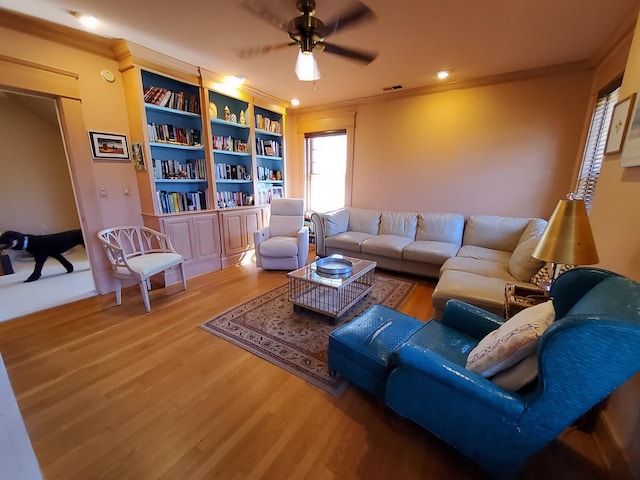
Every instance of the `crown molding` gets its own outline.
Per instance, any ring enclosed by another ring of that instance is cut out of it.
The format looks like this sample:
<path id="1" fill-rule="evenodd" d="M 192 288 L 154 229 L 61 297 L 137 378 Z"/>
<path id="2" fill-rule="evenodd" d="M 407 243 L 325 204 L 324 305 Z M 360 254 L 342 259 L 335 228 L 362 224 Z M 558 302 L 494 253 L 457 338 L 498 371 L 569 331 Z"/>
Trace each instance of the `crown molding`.
<path id="1" fill-rule="evenodd" d="M 481 87 L 546 77 L 562 74 L 589 71 L 593 69 L 590 61 L 575 62 L 527 70 L 512 72 L 460 81 L 389 92 L 383 94 L 359 98 L 317 106 L 289 109 L 288 114 L 299 115 L 332 109 L 352 108 L 358 105 L 382 102 L 438 93 L 455 90 Z"/>
<path id="2" fill-rule="evenodd" d="M 0 26 L 9 29 L 22 33 L 41 38 L 94 54 L 109 58 L 114 60 L 114 53 L 112 49 L 115 40 L 50 22 L 15 12 L 0 8 Z"/>

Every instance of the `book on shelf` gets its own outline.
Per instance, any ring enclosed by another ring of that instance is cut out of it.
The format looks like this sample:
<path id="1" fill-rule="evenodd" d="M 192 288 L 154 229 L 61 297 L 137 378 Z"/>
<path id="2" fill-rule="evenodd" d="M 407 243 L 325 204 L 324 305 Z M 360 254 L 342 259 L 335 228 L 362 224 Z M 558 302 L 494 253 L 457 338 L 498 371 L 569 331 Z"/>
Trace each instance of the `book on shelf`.
<path id="1" fill-rule="evenodd" d="M 162 213 L 173 213 L 187 211 L 192 211 L 208 209 L 208 202 L 206 190 L 202 191 L 188 192 L 174 192 L 158 190 L 156 193 L 159 205 Z"/>
<path id="2" fill-rule="evenodd" d="M 165 143 L 169 143 L 187 146 L 201 146 L 201 134 L 199 130 L 179 127 L 167 124 L 156 124 L 152 123 L 147 125 L 148 129 L 148 134 L 150 142 Z"/>
<path id="3" fill-rule="evenodd" d="M 243 206 L 253 205 L 253 195 L 249 194 L 245 192 L 223 191 L 218 191 L 217 194 L 218 208 L 230 208 L 234 207 Z"/>
<path id="4" fill-rule="evenodd" d="M 272 140 L 267 140 L 256 138 L 256 152 L 258 155 L 267 156 L 281 157 L 281 150 L 279 142 Z"/>
<path id="5" fill-rule="evenodd" d="M 171 108 L 177 110 L 184 111 L 200 115 L 200 104 L 198 95 L 187 94 L 181 91 L 174 92 L 166 88 L 153 86 L 150 86 L 145 89 L 143 98 L 145 103 L 163 107 Z"/>
<path id="6" fill-rule="evenodd" d="M 261 130 L 273 133 L 280 134 L 280 121 L 273 120 L 260 114 L 256 114 L 256 127 Z"/>
<path id="7" fill-rule="evenodd" d="M 154 178 L 159 179 L 177 179 L 200 180 L 206 180 L 206 159 L 188 159 L 184 163 L 174 160 L 167 160 L 153 159 L 154 171 Z"/>

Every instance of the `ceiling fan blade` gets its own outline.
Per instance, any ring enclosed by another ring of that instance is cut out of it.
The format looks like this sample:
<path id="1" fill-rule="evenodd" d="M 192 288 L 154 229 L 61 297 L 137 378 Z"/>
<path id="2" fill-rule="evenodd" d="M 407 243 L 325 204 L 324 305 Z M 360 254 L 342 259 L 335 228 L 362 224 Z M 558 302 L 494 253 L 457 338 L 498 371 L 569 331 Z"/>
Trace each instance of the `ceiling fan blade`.
<path id="1" fill-rule="evenodd" d="M 366 64 L 371 63 L 378 56 L 377 52 L 369 52 L 347 48 L 324 42 L 319 42 L 316 47 L 327 53 L 338 55 L 356 61 Z"/>
<path id="2" fill-rule="evenodd" d="M 287 27 L 289 22 L 289 18 L 285 18 L 279 13 L 272 10 L 267 0 L 245 0 L 241 2 L 240 7 L 243 8 L 253 15 L 283 31 L 287 32 L 288 31 Z"/>
<path id="3" fill-rule="evenodd" d="M 241 49 L 237 52 L 240 58 L 247 59 L 268 54 L 274 51 L 280 50 L 292 46 L 297 45 L 297 42 L 287 42 L 289 43 L 275 44 L 262 46 L 252 47 L 248 47 Z"/>
<path id="4" fill-rule="evenodd" d="M 358 1 L 351 5 L 331 21 L 325 23 L 324 27 L 317 30 L 320 37 L 325 38 L 347 28 L 355 26 L 366 21 L 375 19 L 376 15 L 369 7 Z"/>

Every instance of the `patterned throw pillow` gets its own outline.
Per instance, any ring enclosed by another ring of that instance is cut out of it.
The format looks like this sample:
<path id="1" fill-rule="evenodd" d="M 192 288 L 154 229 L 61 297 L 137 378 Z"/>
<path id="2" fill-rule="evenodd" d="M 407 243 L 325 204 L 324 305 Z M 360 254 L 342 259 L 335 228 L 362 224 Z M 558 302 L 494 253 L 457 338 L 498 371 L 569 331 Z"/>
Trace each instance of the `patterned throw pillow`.
<path id="1" fill-rule="evenodd" d="M 485 377 L 489 377 L 516 364 L 525 358 L 536 352 L 538 340 L 543 333 L 553 322 L 555 318 L 555 311 L 551 300 L 521 311 L 482 339 L 470 353 L 467 359 L 466 368 Z"/>

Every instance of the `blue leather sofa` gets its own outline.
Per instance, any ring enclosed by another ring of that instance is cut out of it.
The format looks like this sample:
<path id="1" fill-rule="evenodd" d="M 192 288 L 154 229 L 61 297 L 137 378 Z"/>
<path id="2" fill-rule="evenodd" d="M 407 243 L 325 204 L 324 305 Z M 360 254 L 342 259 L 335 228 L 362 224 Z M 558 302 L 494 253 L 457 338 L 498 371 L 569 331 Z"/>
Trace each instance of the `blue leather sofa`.
<path id="1" fill-rule="evenodd" d="M 556 320 L 542 335 L 537 346 L 538 376 L 536 381 L 518 392 L 507 391 L 486 378 L 464 368 L 469 353 L 487 333 L 499 327 L 505 320 L 479 308 L 453 299 L 448 302 L 441 322 L 430 320 L 383 358 L 388 358 L 388 374 L 384 396 L 385 405 L 402 417 L 408 418 L 452 445 L 496 477 L 513 479 L 531 457 L 640 369 L 640 284 L 608 271 L 594 268 L 576 268 L 561 275 L 554 284 L 551 291 Z M 342 367 L 339 363 L 331 368 L 341 373 Z"/>

